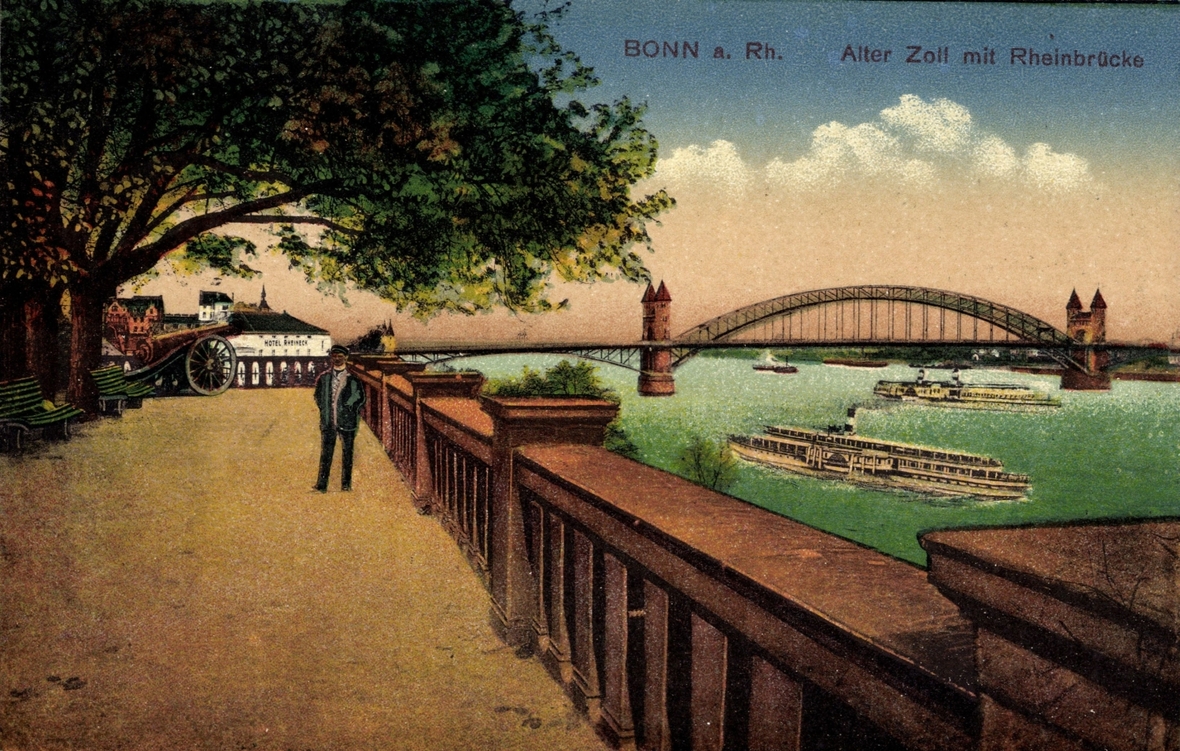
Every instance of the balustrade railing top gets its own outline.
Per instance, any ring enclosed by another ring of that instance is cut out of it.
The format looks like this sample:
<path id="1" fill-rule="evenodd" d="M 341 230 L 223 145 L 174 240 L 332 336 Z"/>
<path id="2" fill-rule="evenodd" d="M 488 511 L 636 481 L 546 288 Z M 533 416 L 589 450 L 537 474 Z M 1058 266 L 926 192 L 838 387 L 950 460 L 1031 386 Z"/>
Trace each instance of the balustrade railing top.
<path id="1" fill-rule="evenodd" d="M 1108 749 L 1180 748 L 1180 720 L 1174 700 L 1180 681 L 1175 574 L 1180 524 L 1175 521 L 1056 530 L 1012 529 L 929 533 L 922 539 L 932 559 L 930 572 L 602 449 L 605 428 L 619 407 L 598 400 L 480 397 L 481 375 L 412 372 L 409 362 L 359 369 L 374 405 L 364 416 L 411 485 L 416 506 L 439 516 L 489 588 L 493 624 L 513 648 L 537 655 L 608 738 L 633 748 L 889 748 L 996 751 L 1009 748 Z M 830 730 L 852 724 L 851 734 L 832 741 Z"/>

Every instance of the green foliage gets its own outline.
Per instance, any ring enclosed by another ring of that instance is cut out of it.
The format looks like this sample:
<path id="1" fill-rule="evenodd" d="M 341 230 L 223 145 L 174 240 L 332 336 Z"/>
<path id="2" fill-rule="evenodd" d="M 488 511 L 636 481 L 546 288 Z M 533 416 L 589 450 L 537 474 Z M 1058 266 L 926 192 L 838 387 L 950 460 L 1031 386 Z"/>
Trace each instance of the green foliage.
<path id="1" fill-rule="evenodd" d="M 497 0 L 426 3 L 373 1 L 168 3 L 152 0 L 12 0 L 0 19 L 5 48 L 0 100 L 0 292 L 14 285 L 67 285 L 80 301 L 87 293 L 101 299 L 174 252 L 183 268 L 211 266 L 233 273 L 251 273 L 240 261 L 253 250 L 238 238 L 212 239 L 233 224 L 281 226 L 279 248 L 321 289 L 338 293 L 355 284 L 422 316 L 446 309 L 470 314 L 499 304 L 521 312 L 558 309 L 549 281 L 643 280 L 649 277 L 635 247 L 651 247 L 646 225 L 673 202 L 664 192 L 632 198 L 631 186 L 654 172 L 657 144 L 641 124 L 642 108 L 625 101 L 586 105 L 576 97 L 597 81 L 575 55 L 560 48 L 545 29 L 545 15 L 531 21 Z"/>
<path id="2" fill-rule="evenodd" d="M 701 436 L 693 436 L 678 458 L 676 464 L 676 472 L 693 482 L 708 488 L 722 492 L 728 489 L 737 480 L 737 459 L 725 441 L 708 439 Z"/>
<path id="3" fill-rule="evenodd" d="M 594 366 L 584 362 L 573 363 L 565 359 L 543 372 L 525 366 L 519 378 L 491 379 L 484 385 L 484 393 L 491 396 L 525 397 L 532 396 L 594 398 L 619 403 L 620 398 L 617 392 L 601 383 Z M 613 452 L 636 460 L 639 455 L 638 447 L 630 440 L 617 418 L 606 426 L 604 447 Z"/>
<path id="4" fill-rule="evenodd" d="M 142 0 L 64 0 L 52 4 L 17 0 L 4 9 L 5 72 L 1 102 L 7 211 L 24 222 L 4 222 L 3 273 L 67 278 L 76 273 L 110 272 L 119 283 L 153 267 L 167 253 L 188 246 L 189 261 L 224 268 L 225 254 L 212 253 L 208 232 L 231 223 L 285 223 L 287 235 L 314 227 L 291 261 L 315 280 L 348 281 L 422 313 L 445 309 L 473 312 L 499 303 L 518 310 L 547 310 L 559 304 L 545 298 L 545 279 L 647 278 L 632 244 L 649 244 L 645 224 L 672 203 L 663 192 L 632 201 L 629 187 L 654 171 L 657 144 L 640 125 L 641 109 L 625 101 L 587 106 L 571 96 L 596 83 L 591 71 L 557 45 L 543 26 L 492 0 L 428 3 L 351 0 L 339 4 L 234 2 L 167 4 Z"/>
<path id="5" fill-rule="evenodd" d="M 484 385 L 484 393 L 489 395 L 518 397 L 529 396 L 559 396 L 603 399 L 617 404 L 620 400 L 618 393 L 602 383 L 597 374 L 597 368 L 585 362 L 572 363 L 566 359 L 542 372 L 526 366 L 519 377 L 502 379 L 491 379 Z"/>

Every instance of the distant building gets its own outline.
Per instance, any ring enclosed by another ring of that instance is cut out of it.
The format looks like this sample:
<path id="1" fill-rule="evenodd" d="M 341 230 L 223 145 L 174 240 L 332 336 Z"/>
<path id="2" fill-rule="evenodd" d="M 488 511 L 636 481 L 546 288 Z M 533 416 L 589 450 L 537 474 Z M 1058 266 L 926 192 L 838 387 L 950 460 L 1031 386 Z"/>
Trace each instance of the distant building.
<path id="1" fill-rule="evenodd" d="M 269 308 L 264 287 L 258 305 L 241 302 L 233 304 L 227 320 L 240 331 L 228 339 L 235 350 L 238 361 L 235 385 L 246 388 L 261 387 L 306 386 L 314 383 L 315 375 L 329 367 L 329 351 L 333 343 L 329 332 L 292 316 L 285 311 L 278 313 Z"/>
<path id="2" fill-rule="evenodd" d="M 201 324 L 206 324 L 224 321 L 228 319 L 234 299 L 224 293 L 212 291 L 201 291 L 199 295 L 198 320 Z"/>
<path id="3" fill-rule="evenodd" d="M 328 357 L 332 342 L 328 331 L 302 321 L 286 313 L 267 313 L 235 311 L 229 320 L 238 327 L 241 332 L 230 339 L 239 357 Z"/>
<path id="4" fill-rule="evenodd" d="M 118 352 L 133 357 L 145 342 L 163 331 L 163 324 L 166 317 L 164 302 L 162 296 L 134 296 L 126 298 L 115 298 L 108 302 L 103 314 L 103 340 Z"/>

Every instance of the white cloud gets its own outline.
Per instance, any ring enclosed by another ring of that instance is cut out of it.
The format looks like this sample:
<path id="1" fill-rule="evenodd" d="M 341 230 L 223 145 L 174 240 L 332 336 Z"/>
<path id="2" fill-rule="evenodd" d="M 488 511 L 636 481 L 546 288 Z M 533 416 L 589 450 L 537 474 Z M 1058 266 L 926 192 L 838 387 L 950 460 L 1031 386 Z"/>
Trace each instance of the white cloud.
<path id="1" fill-rule="evenodd" d="M 714 184 L 732 194 L 740 194 L 747 188 L 754 178 L 753 172 L 740 157 L 734 144 L 723 140 L 716 140 L 707 149 L 696 145 L 675 149 L 670 156 L 659 161 L 659 176 L 672 184 Z"/>
<path id="2" fill-rule="evenodd" d="M 813 132 L 811 148 L 807 155 L 791 163 L 775 158 L 765 168 L 766 179 L 773 184 L 805 188 L 812 188 L 848 176 L 860 175 L 894 177 L 907 181 L 919 181 L 931 178 L 933 170 L 930 165 L 920 160 L 907 158 L 899 140 L 875 124 L 867 123 L 850 128 L 837 122 L 831 122 L 818 128 Z"/>
<path id="3" fill-rule="evenodd" d="M 814 129 L 808 151 L 792 162 L 776 156 L 760 172 L 744 162 L 731 142 L 719 140 L 704 148 L 695 145 L 674 150 L 671 156 L 660 163 L 658 176 L 673 188 L 684 185 L 711 186 L 719 196 L 740 197 L 759 177 L 771 185 L 797 190 L 819 189 L 846 180 L 866 177 L 912 185 L 930 185 L 942 179 L 999 179 L 1048 192 L 1069 192 L 1093 183 L 1087 161 L 1074 154 L 1056 152 L 1046 143 L 1034 143 L 1022 155 L 1005 140 L 978 127 L 967 108 L 946 98 L 927 101 L 913 94 L 901 95 L 898 105 L 881 110 L 878 120 L 850 126 L 834 121 Z"/>
<path id="4" fill-rule="evenodd" d="M 916 149 L 950 154 L 961 151 L 972 138 L 973 126 L 971 115 L 965 107 L 946 99 L 938 99 L 928 103 L 914 95 L 902 95 L 899 105 L 880 111 L 881 120 L 889 126 L 911 138 Z"/>
<path id="5" fill-rule="evenodd" d="M 1049 145 L 1044 143 L 1036 143 L 1029 147 L 1023 162 L 1023 169 L 1028 179 L 1037 186 L 1047 190 L 1066 191 L 1085 183 L 1090 180 L 1088 165 L 1084 159 L 1072 154 L 1055 153 Z"/>
<path id="6" fill-rule="evenodd" d="M 1020 167 L 1020 161 L 1014 149 L 1000 138 L 994 135 L 982 138 L 975 144 L 971 156 L 972 161 L 977 171 L 989 176 L 998 177 L 1008 177 L 1014 175 Z"/>

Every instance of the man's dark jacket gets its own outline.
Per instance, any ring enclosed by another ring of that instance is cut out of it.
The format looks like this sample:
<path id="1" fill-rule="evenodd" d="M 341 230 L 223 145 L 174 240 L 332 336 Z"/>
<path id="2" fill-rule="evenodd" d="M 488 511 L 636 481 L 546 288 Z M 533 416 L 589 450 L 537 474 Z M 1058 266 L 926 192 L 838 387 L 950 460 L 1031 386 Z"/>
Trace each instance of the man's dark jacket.
<path id="1" fill-rule="evenodd" d="M 359 413 L 366 400 L 365 393 L 358 379 L 346 370 L 346 380 L 341 391 L 337 408 L 337 430 L 354 433 L 359 427 Z M 316 380 L 314 397 L 320 411 L 320 431 L 332 430 L 331 391 L 332 371 L 328 370 Z"/>

